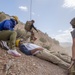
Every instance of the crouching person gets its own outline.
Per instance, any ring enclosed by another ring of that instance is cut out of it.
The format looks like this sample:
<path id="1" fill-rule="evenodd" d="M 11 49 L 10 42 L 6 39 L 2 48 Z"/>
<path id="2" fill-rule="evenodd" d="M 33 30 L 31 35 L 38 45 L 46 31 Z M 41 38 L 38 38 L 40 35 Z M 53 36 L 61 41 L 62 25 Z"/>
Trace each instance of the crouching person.
<path id="1" fill-rule="evenodd" d="M 21 54 L 17 52 L 16 48 L 15 47 L 15 43 L 17 34 L 14 30 L 15 27 L 18 23 L 18 17 L 16 16 L 12 16 L 8 21 L 8 19 L 1 22 L 0 23 L 0 42 L 1 40 L 4 41 L 8 41 L 9 50 L 7 51 L 9 55 L 10 54 L 14 56 L 21 56 Z"/>
<path id="2" fill-rule="evenodd" d="M 40 58 L 48 61 L 60 66 L 67 69 L 69 67 L 69 63 L 68 63 L 64 61 L 58 57 L 54 55 L 52 53 L 51 54 L 49 50 L 48 52 L 48 50 L 41 47 L 35 44 L 29 43 L 24 43 L 24 40 L 22 38 L 21 40 L 19 39 L 17 40 L 16 41 L 16 45 L 19 46 L 21 52 L 25 53 L 27 55 L 33 55 Z"/>

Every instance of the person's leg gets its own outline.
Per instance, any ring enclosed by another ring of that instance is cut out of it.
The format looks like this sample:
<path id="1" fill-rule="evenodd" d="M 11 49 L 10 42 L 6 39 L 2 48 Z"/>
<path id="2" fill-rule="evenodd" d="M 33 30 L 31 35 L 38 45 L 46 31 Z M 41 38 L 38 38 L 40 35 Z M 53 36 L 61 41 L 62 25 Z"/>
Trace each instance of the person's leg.
<path id="1" fill-rule="evenodd" d="M 31 36 L 30 40 L 33 40 L 34 38 L 34 32 L 33 31 L 29 31 L 31 32 Z"/>
<path id="2" fill-rule="evenodd" d="M 9 40 L 9 39 L 11 32 L 12 31 L 6 30 L 2 30 L 4 31 L 0 31 L 0 40 L 4 40 L 5 41 Z"/>
<path id="3" fill-rule="evenodd" d="M 40 51 L 40 52 L 36 54 L 36 56 L 42 59 L 49 61 L 62 67 L 67 68 L 69 67 L 69 64 L 65 62 L 56 56 L 52 54 L 48 51 L 46 50 L 42 50 L 44 51 Z"/>
<path id="4" fill-rule="evenodd" d="M 7 41 L 9 41 L 10 44 L 9 45 L 10 49 L 15 49 L 15 44 L 17 33 L 14 31 L 6 30 L 4 30 L 0 32 L 0 40 Z"/>
<path id="5" fill-rule="evenodd" d="M 69 55 L 58 52 L 53 52 L 55 53 L 51 53 L 56 56 L 62 60 L 70 64 L 71 62 L 71 56 L 69 56 Z"/>
<path id="6" fill-rule="evenodd" d="M 16 56 L 21 56 L 21 54 L 16 51 L 15 44 L 17 33 L 14 31 L 12 31 L 9 39 L 10 39 L 9 42 L 10 50 L 8 50 L 8 53 L 13 55 Z"/>
<path id="7" fill-rule="evenodd" d="M 17 33 L 14 31 L 12 31 L 10 35 L 9 42 L 10 49 L 14 49 L 13 50 L 15 49 L 15 44 Z"/>
<path id="8" fill-rule="evenodd" d="M 33 44 L 34 42 L 37 38 L 36 38 L 34 33 L 33 30 L 29 31 L 31 32 L 31 34 L 30 40 Z"/>
<path id="9" fill-rule="evenodd" d="M 27 39 L 31 37 L 31 33 L 29 31 L 25 30 L 25 38 L 24 36 L 25 41 L 29 40 Z"/>
<path id="10" fill-rule="evenodd" d="M 10 49 L 7 44 L 7 41 L 5 41 L 1 40 L 0 43 L 0 45 L 3 49 L 8 50 Z"/>
<path id="11" fill-rule="evenodd" d="M 9 46 L 10 50 L 8 50 L 8 53 L 13 55 L 16 56 L 21 56 L 21 54 L 20 54 L 16 51 L 15 44 L 17 33 L 14 31 L 6 30 L 4 30 L 0 32 L 0 40 L 7 41 L 9 41 Z"/>

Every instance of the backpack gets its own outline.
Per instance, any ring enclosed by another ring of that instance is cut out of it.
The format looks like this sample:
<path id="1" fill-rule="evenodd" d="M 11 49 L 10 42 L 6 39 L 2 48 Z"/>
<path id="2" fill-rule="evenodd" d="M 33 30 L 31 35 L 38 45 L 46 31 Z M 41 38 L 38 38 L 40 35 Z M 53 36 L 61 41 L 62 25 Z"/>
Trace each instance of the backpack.
<path id="1" fill-rule="evenodd" d="M 31 29 L 30 30 L 32 23 L 31 21 L 27 21 L 24 28 L 25 30 L 30 31 Z"/>

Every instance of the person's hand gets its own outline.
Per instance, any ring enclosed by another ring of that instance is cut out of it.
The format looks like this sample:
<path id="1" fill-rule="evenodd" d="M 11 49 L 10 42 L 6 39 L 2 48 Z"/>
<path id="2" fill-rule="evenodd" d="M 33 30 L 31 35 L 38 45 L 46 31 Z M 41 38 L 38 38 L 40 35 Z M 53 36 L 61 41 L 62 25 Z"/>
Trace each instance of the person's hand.
<path id="1" fill-rule="evenodd" d="M 43 48 L 36 48 L 39 50 L 43 50 Z"/>
<path id="2" fill-rule="evenodd" d="M 68 69 L 69 71 L 73 65 L 75 62 L 75 61 L 72 61 Z"/>
<path id="3" fill-rule="evenodd" d="M 71 63 L 69 67 L 68 68 L 69 71 L 75 62 L 73 58 L 71 58 Z"/>
<path id="4" fill-rule="evenodd" d="M 37 39 L 35 36 L 33 40 L 36 41 Z"/>

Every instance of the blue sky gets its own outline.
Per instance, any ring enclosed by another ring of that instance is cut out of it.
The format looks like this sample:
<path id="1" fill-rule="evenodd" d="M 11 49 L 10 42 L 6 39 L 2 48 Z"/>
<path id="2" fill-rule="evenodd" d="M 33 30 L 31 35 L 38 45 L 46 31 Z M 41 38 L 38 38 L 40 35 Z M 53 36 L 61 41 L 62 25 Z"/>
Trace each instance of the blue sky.
<path id="1" fill-rule="evenodd" d="M 75 17 L 75 0 L 6 0 L 1 0 L 0 3 L 0 11 L 6 12 L 4 13 L 11 15 L 9 16 L 16 15 L 18 16 L 20 21 L 24 23 L 28 20 L 30 20 L 30 7 L 31 1 L 32 1 L 31 17 L 31 19 L 34 19 L 35 20 L 35 24 L 34 24 L 36 28 L 40 30 L 45 33 L 46 33 L 51 37 L 56 39 L 60 42 L 70 42 L 72 41 L 70 32 L 72 29 L 69 23 L 72 18 Z"/>

